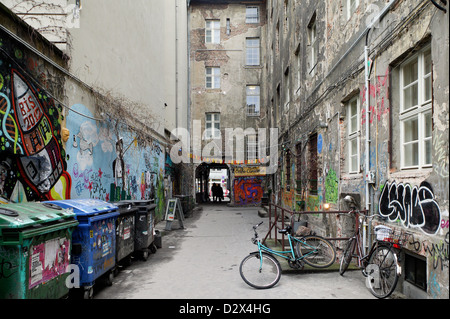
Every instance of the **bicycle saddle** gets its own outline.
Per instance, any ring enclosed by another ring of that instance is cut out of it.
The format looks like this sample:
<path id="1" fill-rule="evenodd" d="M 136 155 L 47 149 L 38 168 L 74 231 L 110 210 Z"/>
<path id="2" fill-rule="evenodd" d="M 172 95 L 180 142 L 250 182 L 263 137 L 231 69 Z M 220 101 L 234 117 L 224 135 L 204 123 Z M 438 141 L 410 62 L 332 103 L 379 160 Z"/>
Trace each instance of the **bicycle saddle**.
<path id="1" fill-rule="evenodd" d="M 291 226 L 287 226 L 283 229 L 278 230 L 279 233 L 284 234 L 291 233 L 292 228 Z"/>

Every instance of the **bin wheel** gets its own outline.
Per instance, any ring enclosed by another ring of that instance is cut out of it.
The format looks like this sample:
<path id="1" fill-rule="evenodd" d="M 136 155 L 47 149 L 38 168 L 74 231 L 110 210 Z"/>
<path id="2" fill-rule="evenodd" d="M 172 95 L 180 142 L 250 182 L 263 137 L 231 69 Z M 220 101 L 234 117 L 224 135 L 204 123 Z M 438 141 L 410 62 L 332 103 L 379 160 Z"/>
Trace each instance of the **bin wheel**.
<path id="1" fill-rule="evenodd" d="M 149 256 L 149 254 L 148 250 L 144 250 L 146 251 L 142 251 L 142 258 L 144 261 L 148 261 L 147 260 Z"/>
<path id="2" fill-rule="evenodd" d="M 157 252 L 157 248 L 155 244 L 153 242 L 149 247 L 149 248 L 151 252 L 152 254 L 153 252 L 153 254 Z"/>
<path id="3" fill-rule="evenodd" d="M 124 262 L 124 266 L 130 266 L 132 264 L 132 260 L 131 256 L 127 256 L 129 257 L 126 257 Z"/>
<path id="4" fill-rule="evenodd" d="M 109 271 L 107 275 L 105 277 L 105 284 L 108 286 L 112 286 L 113 284 L 114 275 L 113 271 Z"/>
<path id="5" fill-rule="evenodd" d="M 90 288 L 85 288 L 83 295 L 83 298 L 86 299 L 93 299 L 93 287 L 88 287 Z"/>

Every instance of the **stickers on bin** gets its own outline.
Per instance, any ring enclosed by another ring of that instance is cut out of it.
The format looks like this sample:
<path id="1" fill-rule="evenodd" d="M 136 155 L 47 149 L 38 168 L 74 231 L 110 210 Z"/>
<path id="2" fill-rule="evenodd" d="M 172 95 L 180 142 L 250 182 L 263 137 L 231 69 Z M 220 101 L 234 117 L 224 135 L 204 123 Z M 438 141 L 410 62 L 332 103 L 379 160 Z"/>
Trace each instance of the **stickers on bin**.
<path id="1" fill-rule="evenodd" d="M 40 284 L 48 281 L 67 272 L 66 270 L 70 262 L 70 257 L 69 253 L 70 241 L 66 238 L 56 238 L 31 247 L 30 251 L 31 255 L 29 261 L 29 269 L 30 273 L 29 278 L 29 287 L 30 289 Z"/>

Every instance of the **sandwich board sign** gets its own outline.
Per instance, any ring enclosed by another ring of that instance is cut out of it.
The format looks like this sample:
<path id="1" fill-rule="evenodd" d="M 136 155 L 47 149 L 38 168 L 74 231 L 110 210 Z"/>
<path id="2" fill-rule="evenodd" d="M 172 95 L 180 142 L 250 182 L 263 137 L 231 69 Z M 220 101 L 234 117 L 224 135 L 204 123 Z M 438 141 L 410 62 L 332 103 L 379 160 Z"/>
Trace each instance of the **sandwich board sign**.
<path id="1" fill-rule="evenodd" d="M 184 228 L 184 216 L 179 198 L 175 198 L 173 199 L 169 199 L 167 204 L 165 217 L 166 223 L 165 231 L 166 230 L 171 230 L 172 224 L 172 222 L 176 219 L 178 219 L 181 228 Z"/>

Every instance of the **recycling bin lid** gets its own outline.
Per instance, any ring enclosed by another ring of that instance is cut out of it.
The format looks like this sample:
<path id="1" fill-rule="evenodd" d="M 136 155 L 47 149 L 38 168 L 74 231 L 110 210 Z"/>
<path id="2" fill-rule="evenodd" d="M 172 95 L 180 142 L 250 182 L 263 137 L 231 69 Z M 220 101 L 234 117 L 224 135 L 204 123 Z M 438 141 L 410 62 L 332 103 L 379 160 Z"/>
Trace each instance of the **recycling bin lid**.
<path id="1" fill-rule="evenodd" d="M 152 199 L 150 200 L 124 200 L 120 202 L 123 203 L 130 203 L 134 205 L 139 208 L 144 208 L 148 210 L 152 209 L 152 208 L 156 207 L 156 204 L 154 204 L 154 200 Z"/>
<path id="2" fill-rule="evenodd" d="M 0 205 L 0 228 L 24 228 L 35 225 L 49 223 L 65 219 L 75 219 L 75 215 L 71 210 L 62 208 L 51 203 L 31 202 L 26 203 L 15 203 L 3 205 Z"/>
<path id="3" fill-rule="evenodd" d="M 89 216 L 98 214 L 103 213 L 117 213 L 118 207 L 112 204 L 101 200 L 95 199 L 73 199 L 71 200 L 64 200 L 48 202 L 63 208 L 72 208 L 74 213 L 78 216 Z"/>
<path id="4" fill-rule="evenodd" d="M 117 202 L 111 203 L 117 206 L 119 210 L 119 213 L 122 214 L 134 213 L 134 212 L 138 211 L 138 207 L 137 207 L 130 201 L 119 201 L 121 202 Z"/>

